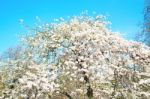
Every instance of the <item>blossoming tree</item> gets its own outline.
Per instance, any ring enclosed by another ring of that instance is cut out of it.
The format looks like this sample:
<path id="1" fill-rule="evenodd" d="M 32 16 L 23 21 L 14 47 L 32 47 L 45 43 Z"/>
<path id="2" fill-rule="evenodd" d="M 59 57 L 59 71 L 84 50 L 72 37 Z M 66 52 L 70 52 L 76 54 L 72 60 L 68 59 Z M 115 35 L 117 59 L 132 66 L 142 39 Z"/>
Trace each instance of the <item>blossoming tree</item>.
<path id="1" fill-rule="evenodd" d="M 103 16 L 90 17 L 88 16 L 81 16 L 77 17 L 74 17 L 68 21 L 61 20 L 61 22 L 53 24 L 53 23 L 44 25 L 41 29 L 35 31 L 35 33 L 29 35 L 23 38 L 25 49 L 22 53 L 22 58 L 12 61 L 13 69 L 7 69 L 11 67 L 6 63 L 5 68 L 1 71 L 0 82 L 0 97 L 2 98 L 15 99 L 13 98 L 24 99 L 130 99 L 141 98 L 148 99 L 150 96 L 150 77 L 149 73 L 150 59 L 150 48 L 143 44 L 138 42 L 132 41 L 128 41 L 124 39 L 117 33 L 111 31 L 106 25 L 110 22 L 105 21 Z"/>

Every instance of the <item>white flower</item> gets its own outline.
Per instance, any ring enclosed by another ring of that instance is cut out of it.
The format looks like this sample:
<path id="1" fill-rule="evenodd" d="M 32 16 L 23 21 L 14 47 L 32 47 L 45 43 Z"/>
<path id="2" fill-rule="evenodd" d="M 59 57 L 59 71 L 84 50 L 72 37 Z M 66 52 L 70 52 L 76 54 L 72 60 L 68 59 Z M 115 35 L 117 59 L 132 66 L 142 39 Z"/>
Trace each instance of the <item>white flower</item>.
<path id="1" fill-rule="evenodd" d="M 87 69 L 83 69 L 83 68 L 79 70 L 80 71 L 78 72 L 83 71 L 87 73 L 90 71 Z"/>
<path id="2" fill-rule="evenodd" d="M 79 80 L 80 82 L 84 82 L 84 78 L 82 76 Z"/>
<path id="3" fill-rule="evenodd" d="M 26 72 L 26 75 L 35 79 L 38 77 L 34 74 L 30 72 Z"/>
<path id="4" fill-rule="evenodd" d="M 47 81 L 48 83 L 48 79 L 43 77 L 43 78 L 40 79 L 41 81 L 46 83 Z"/>
<path id="5" fill-rule="evenodd" d="M 31 89 L 33 85 L 33 82 L 31 81 L 27 81 L 27 83 L 26 87 L 29 89 Z"/>
<path id="6" fill-rule="evenodd" d="M 145 80 L 143 79 L 141 80 L 140 80 L 139 84 L 150 84 L 150 79 Z"/>
<path id="7" fill-rule="evenodd" d="M 25 84 L 25 80 L 21 78 L 20 80 L 19 78 L 19 83 L 23 84 L 24 82 Z"/>
<path id="8" fill-rule="evenodd" d="M 75 66 L 71 67 L 75 70 L 77 70 L 77 66 Z"/>
<path id="9" fill-rule="evenodd" d="M 76 92 L 83 93 L 83 90 L 81 89 L 76 89 Z"/>

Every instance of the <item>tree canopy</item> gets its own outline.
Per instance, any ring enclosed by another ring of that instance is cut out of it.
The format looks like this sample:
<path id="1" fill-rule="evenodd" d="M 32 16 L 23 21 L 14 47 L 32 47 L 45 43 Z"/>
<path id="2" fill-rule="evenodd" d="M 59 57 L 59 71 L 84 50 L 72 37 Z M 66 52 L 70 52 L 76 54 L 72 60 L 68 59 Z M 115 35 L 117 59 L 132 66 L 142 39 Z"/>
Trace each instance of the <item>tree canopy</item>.
<path id="1" fill-rule="evenodd" d="M 108 27 L 109 22 L 105 20 L 104 16 L 98 16 L 94 17 L 86 16 L 76 16 L 66 21 L 62 19 L 60 22 L 56 23 L 45 24 L 42 28 L 33 31 L 33 34 L 30 34 L 23 38 L 22 38 L 25 49 L 20 53 L 21 57 L 18 59 L 13 60 L 5 64 L 5 68 L 2 69 L 0 73 L 0 98 L 7 98 L 12 99 L 16 98 L 21 99 L 87 99 L 130 99 L 141 98 L 148 99 L 150 96 L 150 74 L 149 76 L 150 68 L 150 48 L 144 44 L 134 41 L 129 41 L 122 38 L 120 34 L 116 32 L 111 31 Z M 8 66 L 11 64 L 13 66 Z"/>

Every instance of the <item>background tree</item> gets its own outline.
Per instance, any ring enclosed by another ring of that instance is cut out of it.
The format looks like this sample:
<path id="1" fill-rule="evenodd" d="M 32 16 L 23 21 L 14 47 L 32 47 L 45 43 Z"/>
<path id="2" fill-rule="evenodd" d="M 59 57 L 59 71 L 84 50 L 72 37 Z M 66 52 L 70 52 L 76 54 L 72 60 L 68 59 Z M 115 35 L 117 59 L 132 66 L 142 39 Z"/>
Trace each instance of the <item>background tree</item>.
<path id="1" fill-rule="evenodd" d="M 150 1 L 149 0 L 145 0 L 145 4 L 144 2 L 145 6 L 144 11 L 144 32 L 143 30 L 144 34 L 144 40 L 146 44 L 150 46 Z"/>
<path id="2" fill-rule="evenodd" d="M 23 50 L 21 46 L 15 46 L 17 47 L 12 47 L 7 49 L 4 53 L 1 54 L 1 60 L 6 61 L 12 60 L 16 60 L 21 58 L 21 53 Z"/>

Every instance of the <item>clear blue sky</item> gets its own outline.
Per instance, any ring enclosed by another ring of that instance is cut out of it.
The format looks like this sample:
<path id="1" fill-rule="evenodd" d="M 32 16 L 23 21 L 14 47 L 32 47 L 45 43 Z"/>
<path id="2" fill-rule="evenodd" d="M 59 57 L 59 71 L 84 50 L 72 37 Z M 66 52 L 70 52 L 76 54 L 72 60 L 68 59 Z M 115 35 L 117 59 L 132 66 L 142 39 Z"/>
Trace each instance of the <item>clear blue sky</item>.
<path id="1" fill-rule="evenodd" d="M 31 26 L 36 22 L 36 21 L 35 17 L 38 16 L 44 21 L 50 22 L 50 20 L 61 17 L 65 17 L 74 15 L 78 15 L 83 11 L 88 10 L 89 13 L 92 13 L 94 11 L 100 14 L 109 15 L 108 18 L 112 23 L 112 28 L 114 31 L 118 31 L 122 32 L 126 34 L 128 39 L 133 39 L 135 33 L 139 30 L 138 23 L 143 21 L 143 14 L 144 0 L 0 0 L 0 53 L 10 47 L 12 47 L 18 44 L 18 37 L 17 35 L 24 33 L 24 30 L 19 23 L 19 19 L 24 19 L 25 23 Z"/>

